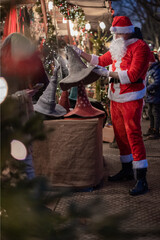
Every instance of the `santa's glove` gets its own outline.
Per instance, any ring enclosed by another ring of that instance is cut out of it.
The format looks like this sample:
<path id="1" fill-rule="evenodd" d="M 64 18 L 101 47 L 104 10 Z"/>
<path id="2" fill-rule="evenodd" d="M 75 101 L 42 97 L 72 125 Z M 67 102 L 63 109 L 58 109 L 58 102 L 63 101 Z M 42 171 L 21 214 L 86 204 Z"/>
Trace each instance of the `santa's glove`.
<path id="1" fill-rule="evenodd" d="M 105 68 L 98 65 L 93 69 L 93 73 L 94 72 L 102 76 L 103 77 L 107 77 L 108 79 L 109 75 L 109 71 Z"/>
<path id="2" fill-rule="evenodd" d="M 146 89 L 146 93 L 149 94 L 150 94 L 150 90 L 147 88 Z"/>
<path id="3" fill-rule="evenodd" d="M 81 56 L 82 50 L 81 49 L 74 45 L 70 45 L 76 52 L 78 55 L 79 56 Z"/>

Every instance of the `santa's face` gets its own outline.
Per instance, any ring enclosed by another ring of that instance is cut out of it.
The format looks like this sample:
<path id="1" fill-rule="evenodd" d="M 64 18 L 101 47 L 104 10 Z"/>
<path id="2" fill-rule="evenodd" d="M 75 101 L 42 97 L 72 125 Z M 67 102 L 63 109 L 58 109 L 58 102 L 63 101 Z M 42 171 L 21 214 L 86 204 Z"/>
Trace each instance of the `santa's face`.
<path id="1" fill-rule="evenodd" d="M 130 36 L 131 34 L 126 33 L 128 34 L 120 33 L 115 33 L 113 38 L 116 39 L 121 38 L 125 40 L 127 40 Z"/>

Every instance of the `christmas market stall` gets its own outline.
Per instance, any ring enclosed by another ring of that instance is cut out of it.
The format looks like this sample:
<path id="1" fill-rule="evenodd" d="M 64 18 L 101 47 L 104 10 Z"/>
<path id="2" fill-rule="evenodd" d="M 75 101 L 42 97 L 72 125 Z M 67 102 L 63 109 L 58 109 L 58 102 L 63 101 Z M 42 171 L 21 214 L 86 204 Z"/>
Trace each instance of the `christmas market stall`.
<path id="1" fill-rule="evenodd" d="M 104 172 L 102 146 L 102 130 L 105 124 L 107 116 L 107 106 L 106 101 L 107 97 L 104 85 L 105 79 L 93 71 L 94 67 L 88 67 L 78 56 L 70 45 L 76 45 L 87 52 L 101 55 L 108 47 L 108 42 L 110 38 L 109 28 L 112 20 L 113 11 L 111 7 L 111 1 L 88 1 L 34 0 L 12 1 L 2 0 L 2 18 L 1 16 L 2 27 L 1 41 L 3 45 L 10 35 L 17 33 L 22 35 L 33 42 L 36 47 L 43 65 L 49 81 L 34 104 L 34 110 L 36 115 L 44 118 L 43 124 L 47 133 L 45 141 L 36 141 L 33 145 L 33 160 L 36 176 L 46 176 L 53 186 L 91 187 L 95 187 L 100 183 L 104 176 Z M 76 91 L 75 103 L 71 108 L 69 96 L 74 88 Z M 35 68 L 34 63 L 31 67 Z"/>

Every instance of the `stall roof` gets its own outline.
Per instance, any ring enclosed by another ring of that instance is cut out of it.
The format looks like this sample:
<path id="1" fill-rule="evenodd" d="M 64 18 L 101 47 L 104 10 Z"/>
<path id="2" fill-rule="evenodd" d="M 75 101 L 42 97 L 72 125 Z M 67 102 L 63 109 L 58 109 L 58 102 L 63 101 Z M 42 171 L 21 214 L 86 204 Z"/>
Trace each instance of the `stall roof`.
<path id="1" fill-rule="evenodd" d="M 86 18 L 86 20 L 90 22 L 92 29 L 97 29 L 99 22 L 103 21 L 105 24 L 107 29 L 109 29 L 110 26 L 112 21 L 111 9 L 110 9 L 108 1 L 100 0 L 67 0 L 67 2 L 76 5 L 76 4 L 78 5 L 82 8 L 85 14 Z M 16 2 L 16 4 L 25 4 L 34 3 L 37 1 L 35 0 L 12 0 L 14 2 Z M 1 0 L 1 4 L 6 4 L 12 1 L 11 0 L 2 0 Z"/>
<path id="2" fill-rule="evenodd" d="M 108 30 L 110 26 L 112 21 L 111 9 L 110 9 L 108 1 L 107 2 L 103 0 L 94 0 L 90 1 L 84 0 L 67 0 L 68 3 L 76 4 L 80 6 L 83 10 L 85 14 L 86 18 L 86 20 L 90 22 L 92 29 L 97 29 L 99 22 L 103 21 L 106 25 L 106 27 Z"/>
<path id="3" fill-rule="evenodd" d="M 9 4 L 13 2 L 13 3 L 20 4 L 25 4 L 36 3 L 36 0 L 1 0 L 1 2 L 0 0 L 1 4 L 8 4 L 9 2 Z"/>

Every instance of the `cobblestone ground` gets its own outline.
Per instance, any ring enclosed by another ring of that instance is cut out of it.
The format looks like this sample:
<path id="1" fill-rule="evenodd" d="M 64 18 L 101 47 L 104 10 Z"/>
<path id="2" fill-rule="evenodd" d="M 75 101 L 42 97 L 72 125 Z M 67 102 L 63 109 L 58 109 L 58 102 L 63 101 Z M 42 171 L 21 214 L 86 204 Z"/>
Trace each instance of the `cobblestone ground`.
<path id="1" fill-rule="evenodd" d="M 144 195 L 133 197 L 128 194 L 129 189 L 133 187 L 135 182 L 134 181 L 114 183 L 107 181 L 108 174 L 113 174 L 120 170 L 121 166 L 119 160 L 119 150 L 115 148 L 110 148 L 108 143 L 103 143 L 103 153 L 105 161 L 105 165 L 106 173 L 104 181 L 100 189 L 89 192 L 78 192 L 74 193 L 69 197 L 60 199 L 56 206 L 54 206 L 54 210 L 58 212 L 64 216 L 67 208 L 71 202 L 75 203 L 80 207 L 82 207 L 97 197 L 100 198 L 100 206 L 95 207 L 94 211 L 101 213 L 108 217 L 113 216 L 117 219 L 119 215 L 126 214 L 124 218 L 121 218 L 120 223 L 120 230 L 126 233 L 132 232 L 131 236 L 127 238 L 125 236 L 120 238 L 118 236 L 113 238 L 109 236 L 103 239 L 127 239 L 129 238 L 135 240 L 156 240 L 160 239 L 160 175 L 160 139 L 156 140 L 150 140 L 144 141 L 147 153 L 147 157 L 149 165 L 147 176 L 149 187 L 149 192 Z M 93 240 L 102 239 L 93 234 L 87 234 L 79 229 L 79 235 L 78 239 L 85 239 L 83 240 L 91 239 Z M 144 120 L 142 122 L 142 127 L 143 133 L 146 131 L 150 121 Z M 159 231 L 158 235 L 157 236 L 156 231 Z"/>

